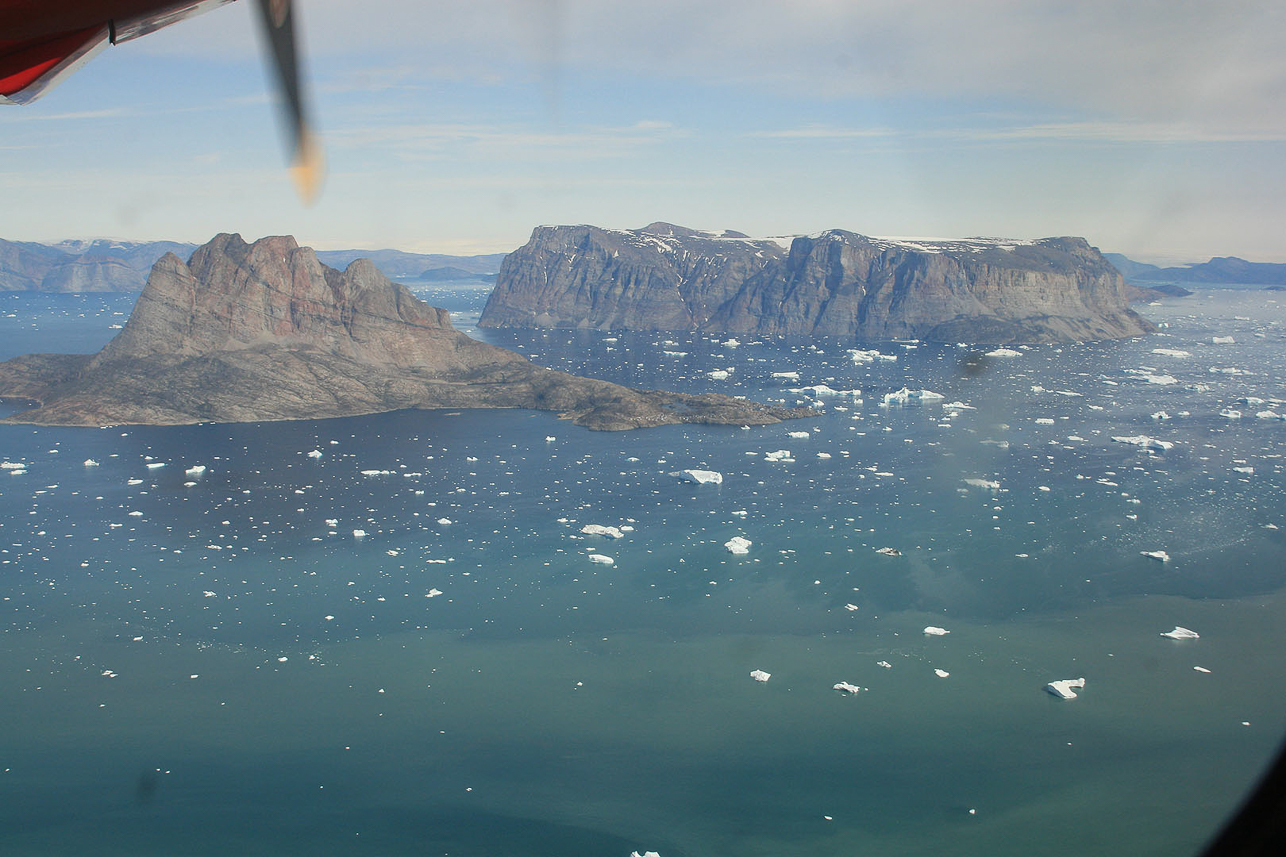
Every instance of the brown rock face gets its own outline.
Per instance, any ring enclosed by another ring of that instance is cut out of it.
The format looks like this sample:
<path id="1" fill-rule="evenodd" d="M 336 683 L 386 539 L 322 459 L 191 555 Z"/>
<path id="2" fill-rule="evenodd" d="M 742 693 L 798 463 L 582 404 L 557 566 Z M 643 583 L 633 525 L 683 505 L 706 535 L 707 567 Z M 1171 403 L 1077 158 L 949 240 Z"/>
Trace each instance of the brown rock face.
<path id="1" fill-rule="evenodd" d="M 794 239 L 788 254 L 771 242 L 706 235 L 674 227 L 659 233 L 656 224 L 643 230 L 616 232 L 588 227 L 541 227 L 524 247 L 507 257 L 480 324 L 506 328 L 579 326 L 633 329 L 695 329 L 718 333 L 825 335 L 860 340 L 904 338 L 994 343 L 1084 340 L 1127 337 L 1151 331 L 1152 326 L 1129 309 L 1123 279 L 1101 254 L 1081 238 L 1051 238 L 1033 242 L 969 239 L 952 242 L 900 242 L 879 240 L 839 230 Z"/>
<path id="2" fill-rule="evenodd" d="M 97 356 L 29 355 L 0 364 L 0 395 L 37 401 L 42 406 L 11 417 L 10 421 L 77 425 L 230 422 L 334 417 L 406 408 L 523 407 L 558 411 L 591 428 L 620 429 L 685 422 L 759 425 L 803 414 L 720 396 L 695 396 L 636 390 L 537 367 L 516 353 L 470 339 L 451 326 L 447 311 L 427 305 L 383 276 L 368 260 L 356 260 L 342 273 L 319 263 L 314 252 L 289 237 L 271 237 L 247 245 L 239 236 L 223 234 L 195 251 L 187 264 L 170 253 L 156 263 L 127 325 Z"/>

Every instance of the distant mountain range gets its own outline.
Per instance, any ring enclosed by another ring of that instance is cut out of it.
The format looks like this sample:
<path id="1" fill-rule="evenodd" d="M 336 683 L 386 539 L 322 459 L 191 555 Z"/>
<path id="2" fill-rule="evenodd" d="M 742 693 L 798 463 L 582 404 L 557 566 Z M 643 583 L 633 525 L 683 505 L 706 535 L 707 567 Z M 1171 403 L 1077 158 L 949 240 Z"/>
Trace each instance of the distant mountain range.
<path id="1" fill-rule="evenodd" d="M 189 258 L 198 245 L 168 241 L 140 242 L 101 240 L 85 241 L 69 240 L 51 244 L 0 240 L 0 291 L 87 292 L 137 292 L 142 290 L 152 266 L 166 253 L 171 252 L 183 259 Z M 492 276 L 498 271 L 505 254 L 466 256 L 439 254 L 421 254 L 395 250 L 336 250 L 316 252 L 322 264 L 342 270 L 359 258 L 369 258 L 384 275 L 395 279 L 456 280 L 474 280 Z"/>
<path id="2" fill-rule="evenodd" d="M 1236 257 L 1214 257 L 1207 262 L 1178 267 L 1162 267 L 1134 261 L 1119 253 L 1104 253 L 1105 258 L 1115 266 L 1128 281 L 1139 281 L 1169 283 L 1186 283 L 1210 285 L 1251 285 L 1274 286 L 1286 285 L 1286 264 L 1252 262 Z"/>

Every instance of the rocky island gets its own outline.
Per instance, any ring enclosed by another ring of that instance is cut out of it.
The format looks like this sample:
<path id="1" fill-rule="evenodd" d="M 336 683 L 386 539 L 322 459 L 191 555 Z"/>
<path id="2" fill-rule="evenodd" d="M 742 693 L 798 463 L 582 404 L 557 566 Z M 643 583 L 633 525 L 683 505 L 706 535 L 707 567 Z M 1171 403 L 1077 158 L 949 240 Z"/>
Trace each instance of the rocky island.
<path id="1" fill-rule="evenodd" d="M 919 240 L 877 239 L 838 229 L 785 241 L 751 238 L 736 232 L 707 233 L 659 222 L 636 230 L 611 230 L 588 225 L 537 227 L 528 243 L 506 257 L 480 322 L 483 327 L 577 327 L 597 329 L 686 330 L 755 335 L 828 335 L 854 340 L 920 339 L 951 342 L 994 343 L 1073 341 L 1130 337 L 1153 331 L 1153 326 L 1131 310 L 1121 274 L 1083 238 Z"/>
<path id="2" fill-rule="evenodd" d="M 119 334 L 96 355 L 33 354 L 0 363 L 0 397 L 32 401 L 36 406 L 7 418 L 9 422 L 57 425 L 168 424 L 306 419 L 346 416 L 410 408 L 528 408 L 555 411 L 590 429 L 615 430 L 680 423 L 765 424 L 809 413 L 763 405 L 717 394 L 692 395 L 640 390 L 538 367 L 514 352 L 471 339 L 452 328 L 447 311 L 426 304 L 379 272 L 370 260 L 356 259 L 343 272 L 323 265 L 311 248 L 300 247 L 292 237 L 268 237 L 248 245 L 238 234 L 222 234 L 195 250 L 186 264 L 172 252 L 157 260 L 130 318 Z"/>

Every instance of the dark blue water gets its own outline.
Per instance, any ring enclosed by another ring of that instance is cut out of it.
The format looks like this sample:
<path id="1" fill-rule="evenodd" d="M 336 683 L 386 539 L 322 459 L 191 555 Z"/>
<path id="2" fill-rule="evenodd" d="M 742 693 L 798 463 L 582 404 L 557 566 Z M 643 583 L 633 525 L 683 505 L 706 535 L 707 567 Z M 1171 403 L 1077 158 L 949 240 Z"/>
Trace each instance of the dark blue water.
<path id="1" fill-rule="evenodd" d="M 162 428 L 63 429 L 0 426 L 0 492 L 0 841 L 10 854 L 389 854 L 688 855 L 1193 853 L 1240 796 L 1283 734 L 1283 585 L 1286 581 L 1285 422 L 1255 414 L 1286 411 L 1286 334 L 1279 305 L 1263 293 L 1207 293 L 1144 310 L 1168 328 L 1140 341 L 1028 348 L 1009 358 L 921 342 L 877 346 L 895 359 L 855 364 L 844 343 L 575 332 L 483 332 L 543 364 L 640 386 L 819 402 L 816 417 L 773 427 L 670 427 L 617 434 L 587 432 L 545 413 L 521 411 L 410 412 L 315 422 Z M 0 295 L 3 356 L 37 350 L 93 351 L 112 335 L 128 297 Z M 904 386 L 941 392 L 942 402 L 882 406 L 883 396 Z M 480 307 L 477 293 L 456 293 L 457 324 L 471 331 Z M 693 467 L 722 472 L 722 486 L 689 485 L 669 474 Z M 1078 699 L 1055 700 L 1045 682 L 1086 676 Z M 1161 453 L 1111 439 L 1139 434 L 1175 444 Z M 586 523 L 622 527 L 620 540 L 581 534 Z M 821 383 L 861 398 L 791 392 Z M 1200 632 L 1196 641 L 1160 637 L 1177 624 Z M 738 534 L 753 541 L 744 557 L 723 547 Z M 851 697 L 831 690 L 841 680 L 867 689 Z"/>

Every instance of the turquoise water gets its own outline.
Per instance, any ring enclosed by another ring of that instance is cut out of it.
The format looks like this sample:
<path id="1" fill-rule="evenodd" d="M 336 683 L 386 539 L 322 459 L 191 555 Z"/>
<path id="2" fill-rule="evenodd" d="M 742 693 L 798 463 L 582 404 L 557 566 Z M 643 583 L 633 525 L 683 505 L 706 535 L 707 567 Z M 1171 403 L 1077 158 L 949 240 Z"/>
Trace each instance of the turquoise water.
<path id="1" fill-rule="evenodd" d="M 228 854 L 673 855 L 1192 854 L 1236 803 L 1286 731 L 1282 661 L 1286 573 L 1285 422 L 1254 417 L 1259 410 L 1285 411 L 1286 332 L 1271 294 L 1210 292 L 1144 310 L 1168 328 L 1141 341 L 1023 349 L 1015 357 L 985 357 L 956 346 L 880 343 L 892 360 L 855 364 L 842 343 L 573 332 L 483 332 L 545 364 L 640 386 L 720 391 L 795 404 L 804 384 L 861 390 L 861 400 L 825 396 L 815 417 L 771 428 L 673 427 L 619 434 L 589 433 L 545 413 L 518 411 L 406 412 L 353 419 L 260 425 L 85 429 L 0 426 L 0 457 L 26 469 L 0 475 L 0 851 L 15 854 Z M 128 298 L 0 295 L 1 356 L 58 348 L 92 351 L 110 337 Z M 973 409 L 879 403 L 900 387 L 932 389 Z M 1042 691 L 1047 681 L 1086 676 L 1081 697 L 1063 702 Z M 669 474 L 690 467 L 721 471 L 722 486 L 687 485 Z M 1110 439 L 1142 433 L 1176 444 L 1155 453 Z M 460 293 L 456 323 L 472 330 L 478 296 Z M 630 527 L 619 540 L 580 534 L 586 523 Z M 1198 641 L 1161 638 L 1175 624 L 1199 631 Z M 736 534 L 753 541 L 744 557 L 723 548 Z M 841 680 L 866 689 L 852 697 L 831 690 Z M 784 448 L 794 461 L 764 460 Z"/>

